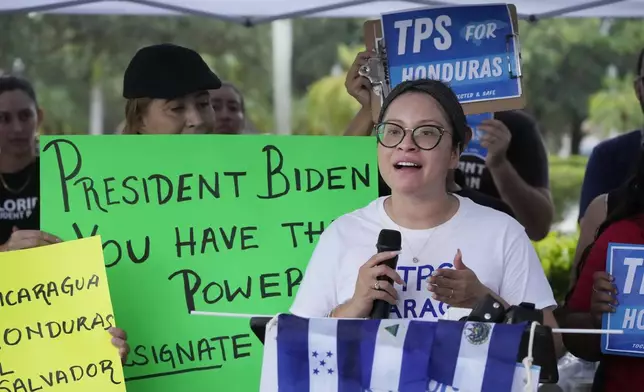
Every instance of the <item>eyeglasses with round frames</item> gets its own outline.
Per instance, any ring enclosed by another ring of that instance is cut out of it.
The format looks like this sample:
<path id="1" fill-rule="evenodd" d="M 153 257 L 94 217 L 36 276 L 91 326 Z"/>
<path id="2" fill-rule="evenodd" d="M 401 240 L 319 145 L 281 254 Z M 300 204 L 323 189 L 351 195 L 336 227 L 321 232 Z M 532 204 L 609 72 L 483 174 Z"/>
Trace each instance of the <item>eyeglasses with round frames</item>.
<path id="1" fill-rule="evenodd" d="M 378 142 L 383 146 L 387 148 L 395 148 L 403 141 L 407 134 L 407 132 L 411 132 L 412 140 L 417 147 L 422 150 L 428 151 L 437 147 L 445 133 L 450 133 L 440 126 L 430 125 L 422 125 L 413 129 L 405 128 L 395 123 L 383 122 L 375 126 Z"/>

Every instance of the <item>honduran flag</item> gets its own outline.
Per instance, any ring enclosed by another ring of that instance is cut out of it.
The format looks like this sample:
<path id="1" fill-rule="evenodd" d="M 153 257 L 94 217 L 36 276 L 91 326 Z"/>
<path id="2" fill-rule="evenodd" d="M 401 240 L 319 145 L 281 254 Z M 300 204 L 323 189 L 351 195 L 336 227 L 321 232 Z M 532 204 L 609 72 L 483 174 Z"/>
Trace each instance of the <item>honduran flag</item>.
<path id="1" fill-rule="evenodd" d="M 369 320 L 323 318 L 308 319 L 282 313 L 270 322 L 266 333 L 260 392 L 434 392 L 523 392 L 531 389 L 525 389 L 525 370 L 516 360 L 525 324 L 516 325 L 449 321 L 434 322 L 396 319 Z M 535 366 L 532 371 L 534 392 L 538 381 L 539 368 Z"/>

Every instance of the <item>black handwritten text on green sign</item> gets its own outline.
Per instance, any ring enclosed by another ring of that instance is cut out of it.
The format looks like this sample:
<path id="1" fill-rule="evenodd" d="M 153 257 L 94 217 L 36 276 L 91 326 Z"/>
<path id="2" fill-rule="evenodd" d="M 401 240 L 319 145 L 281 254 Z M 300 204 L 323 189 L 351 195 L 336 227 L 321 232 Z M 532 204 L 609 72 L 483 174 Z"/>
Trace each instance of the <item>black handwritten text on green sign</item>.
<path id="1" fill-rule="evenodd" d="M 172 135 L 168 136 L 99 136 L 43 137 L 41 163 L 42 192 L 41 197 L 42 228 L 67 240 L 101 234 L 117 325 L 127 330 L 132 348 L 126 368 L 128 391 L 141 392 L 209 388 L 233 381 L 239 391 L 258 390 L 262 348 L 250 332 L 247 319 L 196 316 L 192 311 L 256 314 L 272 314 L 288 311 L 317 238 L 332 220 L 345 213 L 364 206 L 376 197 L 375 143 L 371 138 L 250 136 Z"/>

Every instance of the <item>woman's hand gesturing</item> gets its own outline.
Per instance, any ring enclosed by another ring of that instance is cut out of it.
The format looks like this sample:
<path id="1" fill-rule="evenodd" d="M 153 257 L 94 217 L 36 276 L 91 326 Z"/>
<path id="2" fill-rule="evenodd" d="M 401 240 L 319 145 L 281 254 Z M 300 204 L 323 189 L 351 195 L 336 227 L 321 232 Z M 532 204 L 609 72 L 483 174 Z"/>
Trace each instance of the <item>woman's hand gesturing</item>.
<path id="1" fill-rule="evenodd" d="M 372 309 L 374 300 L 383 300 L 393 305 L 397 302 L 398 295 L 392 283 L 385 280 L 378 280 L 378 277 L 386 277 L 399 284 L 404 286 L 404 282 L 395 270 L 386 265 L 381 263 L 398 255 L 399 251 L 379 253 L 370 258 L 365 264 L 360 267 L 353 297 L 345 304 L 341 306 L 333 312 L 334 316 L 338 317 L 361 318 L 368 317 Z"/>
<path id="2" fill-rule="evenodd" d="M 464 264 L 462 258 L 462 252 L 458 249 L 453 262 L 454 269 L 445 268 L 436 270 L 432 276 L 428 279 L 428 290 L 432 292 L 435 300 L 443 302 L 451 306 L 466 308 L 474 308 L 480 299 L 482 299 L 490 290 L 480 282 L 475 273 Z"/>

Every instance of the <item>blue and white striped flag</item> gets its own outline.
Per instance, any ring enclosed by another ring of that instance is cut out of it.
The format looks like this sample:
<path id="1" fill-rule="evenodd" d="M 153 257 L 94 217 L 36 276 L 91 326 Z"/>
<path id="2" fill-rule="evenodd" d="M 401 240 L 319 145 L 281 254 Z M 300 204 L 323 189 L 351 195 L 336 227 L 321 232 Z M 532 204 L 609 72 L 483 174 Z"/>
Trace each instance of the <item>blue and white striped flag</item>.
<path id="1" fill-rule="evenodd" d="M 324 318 L 309 319 L 283 314 L 269 323 L 266 334 L 260 392 L 435 392 L 525 392 L 524 369 L 516 361 L 525 324 L 516 325 L 446 321 L 431 322 L 415 320 L 388 319 L 384 320 L 363 320 Z M 533 367 L 534 392 L 538 381 L 539 367 Z"/>

